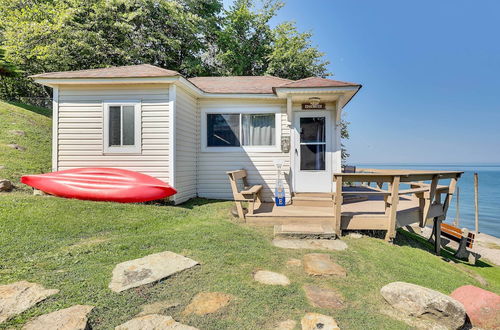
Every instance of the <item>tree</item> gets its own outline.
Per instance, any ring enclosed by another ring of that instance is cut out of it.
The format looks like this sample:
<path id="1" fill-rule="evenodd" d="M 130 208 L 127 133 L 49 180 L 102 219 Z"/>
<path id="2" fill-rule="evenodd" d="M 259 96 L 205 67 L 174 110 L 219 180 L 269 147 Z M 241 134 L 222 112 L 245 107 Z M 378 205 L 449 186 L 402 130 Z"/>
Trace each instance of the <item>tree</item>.
<path id="1" fill-rule="evenodd" d="M 329 75 L 327 68 L 329 61 L 323 60 L 324 54 L 311 45 L 312 32 L 300 33 L 293 22 L 286 22 L 277 26 L 273 31 L 273 40 L 271 52 L 267 56 L 268 64 L 266 74 L 277 76 L 294 80 L 302 79 L 303 78 L 313 76 L 325 77 Z"/>
<path id="2" fill-rule="evenodd" d="M 5 50 L 1 48 L 0 49 L 0 80 L 2 80 L 3 91 L 2 94 L 6 96 L 8 100 L 9 99 L 11 95 L 7 84 L 7 79 L 10 77 L 15 77 L 19 75 L 22 71 L 17 68 L 16 66 L 5 59 Z"/>

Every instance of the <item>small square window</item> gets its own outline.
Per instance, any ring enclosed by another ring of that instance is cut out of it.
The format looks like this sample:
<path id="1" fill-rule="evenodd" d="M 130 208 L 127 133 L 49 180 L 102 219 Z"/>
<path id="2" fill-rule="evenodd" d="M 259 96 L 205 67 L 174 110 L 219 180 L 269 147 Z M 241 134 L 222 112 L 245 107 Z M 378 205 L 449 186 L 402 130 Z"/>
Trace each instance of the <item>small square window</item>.
<path id="1" fill-rule="evenodd" d="M 111 153 L 137 153 L 141 151 L 140 112 L 140 108 L 138 104 L 134 103 L 107 103 L 105 106 L 105 118 L 104 143 L 104 151 Z"/>
<path id="2" fill-rule="evenodd" d="M 207 114 L 207 146 L 212 147 L 229 147 L 240 146 L 240 121 L 239 114 Z"/>

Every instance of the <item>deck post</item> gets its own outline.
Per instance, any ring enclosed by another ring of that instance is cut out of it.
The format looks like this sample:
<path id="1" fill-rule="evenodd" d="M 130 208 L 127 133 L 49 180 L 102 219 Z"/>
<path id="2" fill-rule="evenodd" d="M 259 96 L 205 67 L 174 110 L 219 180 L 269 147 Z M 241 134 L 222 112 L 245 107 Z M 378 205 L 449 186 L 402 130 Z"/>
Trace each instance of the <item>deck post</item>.
<path id="1" fill-rule="evenodd" d="M 385 239 L 387 241 L 391 241 L 395 238 L 396 232 L 397 209 L 399 200 L 399 194 L 400 176 L 394 176 L 393 180 L 390 184 L 390 188 L 391 194 L 387 200 L 386 205 L 386 214 L 388 217 L 388 226 Z"/>
<path id="2" fill-rule="evenodd" d="M 427 222 L 432 204 L 434 200 L 439 179 L 439 175 L 434 175 L 431 182 L 429 191 L 424 193 L 424 197 L 425 199 L 423 209 L 423 223 L 421 227 L 425 227 L 425 226 Z"/>
<path id="3" fill-rule="evenodd" d="M 334 206 L 335 232 L 338 238 L 340 238 L 342 233 L 341 228 L 341 207 L 343 202 L 342 191 L 342 176 L 335 176 L 335 189 L 336 187 L 335 193 Z"/>
<path id="4" fill-rule="evenodd" d="M 434 229 L 435 249 L 435 254 L 438 256 L 440 256 L 441 243 L 441 221 L 439 217 L 435 217 L 433 221 L 434 221 Z"/>
<path id="5" fill-rule="evenodd" d="M 449 188 L 448 186 L 448 191 L 444 200 L 443 205 L 443 213 L 444 215 L 440 218 L 445 221 L 445 217 L 447 213 L 450 203 L 451 205 L 452 199 L 456 189 L 456 185 L 458 180 L 458 175 L 457 177 L 451 178 Z"/>

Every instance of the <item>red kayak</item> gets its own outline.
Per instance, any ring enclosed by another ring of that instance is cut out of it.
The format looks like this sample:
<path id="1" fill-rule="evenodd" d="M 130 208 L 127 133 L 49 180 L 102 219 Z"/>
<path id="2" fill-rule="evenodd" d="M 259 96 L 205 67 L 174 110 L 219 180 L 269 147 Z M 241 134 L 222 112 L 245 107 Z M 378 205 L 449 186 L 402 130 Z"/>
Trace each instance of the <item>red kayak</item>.
<path id="1" fill-rule="evenodd" d="M 79 168 L 61 171 L 38 175 L 29 175 L 21 177 L 21 182 L 52 195 L 68 198 L 72 198 L 84 200 L 103 201 L 109 201 L 125 203 L 130 203 L 143 202 L 161 199 L 168 197 L 177 193 L 175 189 L 166 183 L 153 177 L 140 173 L 123 169 L 111 168 Z"/>

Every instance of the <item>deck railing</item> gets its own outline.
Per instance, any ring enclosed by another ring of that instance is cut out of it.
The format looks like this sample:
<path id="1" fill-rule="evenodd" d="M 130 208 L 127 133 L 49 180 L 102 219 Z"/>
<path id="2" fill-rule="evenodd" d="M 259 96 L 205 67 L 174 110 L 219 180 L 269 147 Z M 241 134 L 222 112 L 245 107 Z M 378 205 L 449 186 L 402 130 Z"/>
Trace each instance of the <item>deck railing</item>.
<path id="1" fill-rule="evenodd" d="M 458 181 L 463 172 L 457 171 L 433 171 L 399 170 L 357 169 L 358 173 L 338 173 L 333 175 L 336 189 L 334 204 L 335 230 L 340 237 L 342 229 L 386 229 L 386 234 L 385 238 L 388 242 L 393 240 L 396 232 L 397 210 L 401 195 L 412 195 L 419 200 L 420 217 L 419 221 L 421 227 L 425 226 L 428 220 L 432 218 L 437 226 L 444 220 Z M 343 201 L 343 196 L 348 194 L 353 195 L 375 195 L 382 196 L 385 207 L 384 215 L 375 217 L 367 215 L 366 219 L 359 217 L 360 223 L 343 223 L 342 218 L 341 206 Z M 345 183 L 358 183 L 357 187 L 365 188 L 358 190 L 341 191 Z M 400 184 L 408 184 L 410 189 L 400 189 Z M 438 184 L 447 179 L 451 181 L 447 184 Z M 370 183 L 376 183 L 377 187 L 372 187 Z M 388 188 L 383 190 L 384 184 L 387 184 Z"/>

